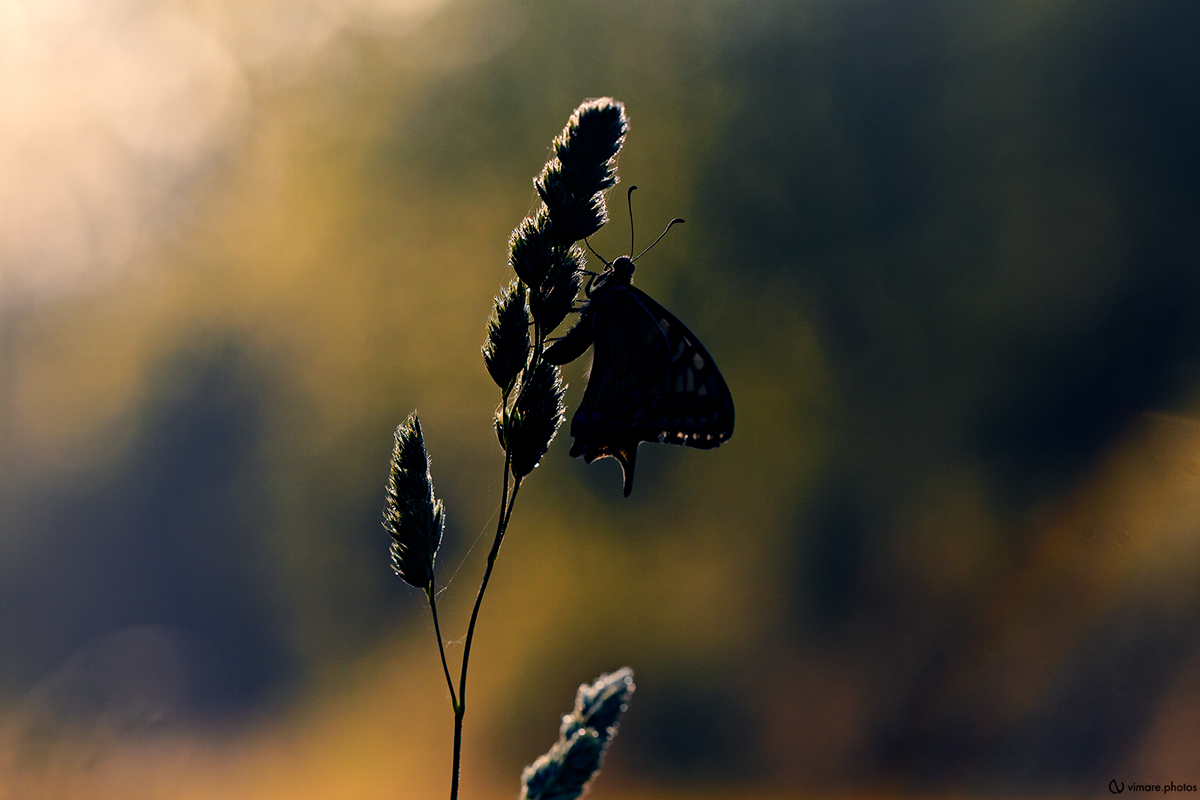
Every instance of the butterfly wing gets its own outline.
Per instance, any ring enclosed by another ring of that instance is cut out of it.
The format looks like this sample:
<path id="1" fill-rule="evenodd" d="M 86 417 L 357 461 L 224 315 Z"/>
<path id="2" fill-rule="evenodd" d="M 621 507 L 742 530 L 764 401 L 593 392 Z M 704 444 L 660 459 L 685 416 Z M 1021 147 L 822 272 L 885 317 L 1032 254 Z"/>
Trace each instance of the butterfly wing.
<path id="1" fill-rule="evenodd" d="M 592 316 L 588 312 L 583 311 L 579 320 L 568 330 L 566 334 L 545 349 L 543 356 L 545 361 L 558 366 L 562 366 L 582 356 L 593 343 L 595 334 Z"/>
<path id="2" fill-rule="evenodd" d="M 686 326 L 647 295 L 634 287 L 628 287 L 654 317 L 664 334 L 670 356 L 670 363 L 657 391 L 651 386 L 653 401 L 650 414 L 639 421 L 639 430 L 653 436 L 643 440 L 708 449 L 722 445 L 732 435 L 734 423 L 734 405 L 728 386 L 710 354 Z"/>
<path id="3" fill-rule="evenodd" d="M 608 456 L 616 458 L 623 467 L 625 496 L 631 492 L 637 446 L 643 441 L 684 445 L 706 449 L 718 446 L 731 437 L 735 411 L 729 389 L 707 350 L 677 318 L 637 288 L 616 283 L 592 298 L 585 312 L 594 335 L 593 361 L 583 399 L 572 421 L 571 432 L 575 440 L 570 454 L 589 461 Z"/>

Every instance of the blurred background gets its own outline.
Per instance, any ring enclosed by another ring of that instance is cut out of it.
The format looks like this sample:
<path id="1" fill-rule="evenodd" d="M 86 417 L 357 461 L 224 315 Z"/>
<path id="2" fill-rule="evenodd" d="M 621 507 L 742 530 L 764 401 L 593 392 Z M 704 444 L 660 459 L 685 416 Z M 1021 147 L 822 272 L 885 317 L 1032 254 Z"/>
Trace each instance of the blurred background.
<path id="1" fill-rule="evenodd" d="M 499 397 L 479 357 L 492 297 L 507 280 L 507 235 L 537 201 L 531 183 L 574 107 L 604 94 L 625 102 L 631 120 L 609 224 L 591 243 L 609 259 L 629 247 L 622 187 L 638 183 L 635 211 L 642 242 L 675 215 L 688 219 L 638 264 L 637 283 L 694 329 L 720 364 L 738 404 L 735 437 L 716 452 L 643 445 L 634 494 L 623 500 L 617 463 L 570 460 L 565 429 L 522 492 L 475 640 L 463 796 L 514 798 L 521 768 L 549 747 L 580 683 L 628 663 L 639 685 L 593 798 L 1101 796 L 1110 781 L 1200 784 L 1200 6 L 1189 0 L 792 0 L 667 2 L 506 0 L 18 0 L 0 5 L 0 796 L 7 798 L 418 798 L 448 793 L 452 717 L 424 599 L 392 574 L 380 518 L 393 428 L 418 409 L 449 521 L 438 563 L 442 624 L 455 663 L 499 504 L 502 457 L 489 420 Z M 582 361 L 565 368 L 573 408 L 584 385 Z"/>

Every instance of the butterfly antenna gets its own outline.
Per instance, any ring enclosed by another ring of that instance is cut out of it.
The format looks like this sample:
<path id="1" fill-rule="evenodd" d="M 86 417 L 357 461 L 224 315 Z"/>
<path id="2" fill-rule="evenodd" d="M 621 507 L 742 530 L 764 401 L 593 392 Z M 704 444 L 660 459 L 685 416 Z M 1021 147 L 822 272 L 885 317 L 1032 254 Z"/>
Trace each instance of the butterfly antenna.
<path id="1" fill-rule="evenodd" d="M 670 221 L 660 236 L 649 246 L 635 257 L 632 259 L 635 261 L 647 252 L 658 243 L 675 224 L 683 223 L 686 221 L 680 218 L 676 218 Z"/>
<path id="2" fill-rule="evenodd" d="M 631 185 L 627 192 L 627 203 L 630 221 L 631 237 L 631 244 L 629 250 L 631 257 L 634 250 L 634 222 L 632 208 L 632 192 L 637 189 L 637 185 Z"/>
<path id="3" fill-rule="evenodd" d="M 610 268 L 612 264 L 605 259 L 593 249 L 586 237 L 584 240 L 585 244 L 590 252 L 605 264 L 606 268 Z M 596 274 L 594 273 L 589 273 L 590 274 Z"/>

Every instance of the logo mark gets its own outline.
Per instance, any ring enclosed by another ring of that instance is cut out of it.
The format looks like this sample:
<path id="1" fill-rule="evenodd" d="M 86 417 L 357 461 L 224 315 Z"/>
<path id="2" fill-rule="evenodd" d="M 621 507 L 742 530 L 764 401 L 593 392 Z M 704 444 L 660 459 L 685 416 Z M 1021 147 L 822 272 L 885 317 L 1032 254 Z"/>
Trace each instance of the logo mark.
<path id="1" fill-rule="evenodd" d="M 1125 786 L 1123 782 L 1119 782 L 1114 779 L 1110 781 L 1108 786 L 1110 793 L 1117 794 L 1123 793 Z"/>

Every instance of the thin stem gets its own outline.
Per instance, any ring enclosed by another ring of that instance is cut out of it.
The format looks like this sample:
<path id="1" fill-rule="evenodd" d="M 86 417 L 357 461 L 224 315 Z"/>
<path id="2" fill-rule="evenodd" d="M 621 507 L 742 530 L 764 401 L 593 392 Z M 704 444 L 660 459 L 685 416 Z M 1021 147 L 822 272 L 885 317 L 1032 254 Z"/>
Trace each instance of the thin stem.
<path id="1" fill-rule="evenodd" d="M 469 659 L 475 628 L 483 597 L 489 582 L 511 515 L 512 508 L 522 481 L 517 479 L 509 493 L 509 478 L 511 471 L 511 452 L 506 450 L 504 469 L 503 494 L 497 529 L 471 615 L 464 644 L 457 703 L 455 707 L 455 720 L 452 781 L 450 800 L 457 800 L 461 759 L 462 729 L 466 706 L 465 698 Z"/>
<path id="2" fill-rule="evenodd" d="M 435 631 L 437 637 L 440 655 L 452 702 L 452 707 L 457 714 L 458 702 L 453 683 L 448 666 L 443 638 L 440 632 L 433 581 L 425 591 L 430 605 Z"/>
<path id="3" fill-rule="evenodd" d="M 465 708 L 465 693 L 467 670 L 474 631 L 483 596 L 487 588 L 511 515 L 512 507 L 521 484 L 520 479 L 514 484 L 507 503 L 507 510 L 501 509 L 501 516 L 491 550 L 488 555 L 487 564 L 476 599 L 470 620 L 464 646 L 464 651 L 459 689 L 459 705 L 460 711 Z"/>
<path id="4" fill-rule="evenodd" d="M 539 362 L 544 348 L 544 336 L 541 330 L 540 324 L 535 319 L 534 326 L 534 342 L 532 356 L 530 362 L 529 368 L 531 372 L 535 369 Z"/>
<path id="5" fill-rule="evenodd" d="M 511 518 L 517 492 L 522 482 L 518 481 L 514 487 L 512 494 L 509 500 L 507 511 L 503 520 L 503 531 L 506 532 L 509 522 Z M 498 532 L 499 537 L 502 538 L 504 534 L 503 532 Z"/>
<path id="6" fill-rule="evenodd" d="M 502 486 L 502 500 L 497 523 L 497 528 L 471 614 L 465 640 L 456 702 L 452 684 L 451 693 L 455 713 L 452 774 L 450 800 L 457 800 L 460 775 L 463 722 L 466 708 L 466 687 L 470 654 L 476 625 L 483 598 L 487 588 L 510 520 L 517 495 L 523 479 L 514 477 L 510 490 L 510 478 L 512 474 L 512 448 L 506 446 Z M 526 366 L 527 374 L 532 374 L 540 362 L 544 346 L 544 335 L 535 320 L 533 350 L 529 362 Z M 446 667 L 447 682 L 451 680 Z M 445 657 L 443 651 L 443 663 L 445 667 Z M 437 624 L 435 611 L 435 632 Z M 439 646 L 442 641 L 439 632 Z M 507 403 L 507 395 L 502 400 Z"/>

